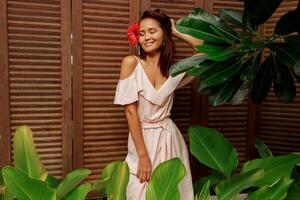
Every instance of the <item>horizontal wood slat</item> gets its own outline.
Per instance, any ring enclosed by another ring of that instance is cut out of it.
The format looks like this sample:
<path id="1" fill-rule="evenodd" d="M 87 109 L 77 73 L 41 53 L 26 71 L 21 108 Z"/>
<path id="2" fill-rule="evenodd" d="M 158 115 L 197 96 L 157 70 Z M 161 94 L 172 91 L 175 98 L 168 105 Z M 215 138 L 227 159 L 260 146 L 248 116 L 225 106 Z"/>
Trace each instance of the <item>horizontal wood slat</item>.
<path id="1" fill-rule="evenodd" d="M 83 90 L 83 165 L 93 171 L 87 180 L 92 181 L 98 178 L 101 171 L 107 164 L 116 160 L 124 160 L 127 150 L 128 129 L 123 107 L 119 106 L 113 105 L 114 96 L 119 74 L 121 59 L 129 54 L 129 46 L 127 40 L 127 29 L 130 18 L 130 6 L 129 1 L 115 1 L 103 0 L 99 1 L 91 0 L 83 0 L 83 20 L 82 24 L 83 36 Z"/>
<path id="2" fill-rule="evenodd" d="M 8 51 L 9 65 L 10 115 L 11 131 L 14 132 L 17 127 L 21 125 L 26 124 L 32 129 L 37 150 L 43 162 L 50 174 L 58 177 L 62 176 L 63 161 L 62 156 L 62 103 L 61 42 L 60 24 L 61 20 L 61 10 L 60 1 L 46 1 L 30 0 L 26 1 L 16 0 L 13 1 L 7 0 L 8 26 Z"/>

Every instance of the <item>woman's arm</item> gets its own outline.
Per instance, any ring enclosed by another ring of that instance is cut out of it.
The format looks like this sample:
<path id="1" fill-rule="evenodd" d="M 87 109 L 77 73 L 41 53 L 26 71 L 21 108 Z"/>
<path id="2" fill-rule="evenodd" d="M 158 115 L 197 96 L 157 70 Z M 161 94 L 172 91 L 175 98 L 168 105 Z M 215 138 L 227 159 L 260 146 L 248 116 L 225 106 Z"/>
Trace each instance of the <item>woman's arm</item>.
<path id="1" fill-rule="evenodd" d="M 171 19 L 172 27 L 172 35 L 175 37 L 184 41 L 193 47 L 197 45 L 201 45 L 203 44 L 203 40 L 198 39 L 190 35 L 179 32 L 176 28 L 175 23 L 173 19 Z"/>
<path id="2" fill-rule="evenodd" d="M 139 160 L 137 172 L 137 175 L 141 182 L 149 181 L 152 169 L 152 165 L 148 154 L 142 133 L 142 130 L 137 110 L 137 103 L 136 102 L 129 104 L 125 105 L 125 112 L 130 132 L 138 155 Z M 128 56 L 123 59 L 121 66 L 120 79 L 124 79 L 128 77 L 134 70 L 137 63 L 137 60 L 132 56 Z"/>

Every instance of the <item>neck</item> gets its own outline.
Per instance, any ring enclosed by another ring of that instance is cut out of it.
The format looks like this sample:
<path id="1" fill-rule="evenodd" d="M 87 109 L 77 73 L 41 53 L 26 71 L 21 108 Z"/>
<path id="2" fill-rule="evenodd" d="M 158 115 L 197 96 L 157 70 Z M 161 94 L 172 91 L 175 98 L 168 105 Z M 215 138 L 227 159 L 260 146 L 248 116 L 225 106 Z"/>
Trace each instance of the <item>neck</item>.
<path id="1" fill-rule="evenodd" d="M 152 66 L 156 66 L 158 67 L 160 56 L 161 53 L 159 52 L 157 53 L 151 54 L 147 54 L 146 58 L 146 62 Z"/>

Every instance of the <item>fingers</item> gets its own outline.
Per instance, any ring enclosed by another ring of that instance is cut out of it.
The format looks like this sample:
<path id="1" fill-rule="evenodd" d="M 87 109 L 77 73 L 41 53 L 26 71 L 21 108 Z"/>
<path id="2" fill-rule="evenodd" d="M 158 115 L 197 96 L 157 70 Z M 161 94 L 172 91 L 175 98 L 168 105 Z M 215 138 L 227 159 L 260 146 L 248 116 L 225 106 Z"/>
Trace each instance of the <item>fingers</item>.
<path id="1" fill-rule="evenodd" d="M 146 181 L 149 182 L 150 180 L 151 174 L 151 170 L 147 170 L 143 171 L 144 170 L 138 170 L 137 176 L 140 180 L 140 183 L 142 183 Z"/>

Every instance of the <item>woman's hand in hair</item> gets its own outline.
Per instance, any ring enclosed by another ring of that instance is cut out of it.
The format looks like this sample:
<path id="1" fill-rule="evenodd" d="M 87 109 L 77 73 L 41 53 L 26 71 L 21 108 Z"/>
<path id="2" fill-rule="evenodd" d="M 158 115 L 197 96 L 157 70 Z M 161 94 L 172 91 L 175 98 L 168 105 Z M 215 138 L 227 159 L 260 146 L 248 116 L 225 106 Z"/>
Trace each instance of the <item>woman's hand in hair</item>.
<path id="1" fill-rule="evenodd" d="M 171 27 L 172 31 L 172 35 L 178 38 L 181 37 L 178 35 L 182 34 L 176 29 L 176 27 L 174 19 L 171 19 L 172 29 Z"/>

